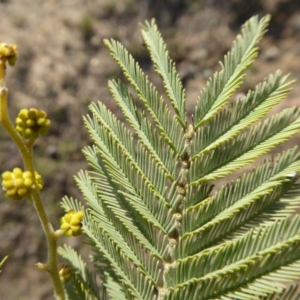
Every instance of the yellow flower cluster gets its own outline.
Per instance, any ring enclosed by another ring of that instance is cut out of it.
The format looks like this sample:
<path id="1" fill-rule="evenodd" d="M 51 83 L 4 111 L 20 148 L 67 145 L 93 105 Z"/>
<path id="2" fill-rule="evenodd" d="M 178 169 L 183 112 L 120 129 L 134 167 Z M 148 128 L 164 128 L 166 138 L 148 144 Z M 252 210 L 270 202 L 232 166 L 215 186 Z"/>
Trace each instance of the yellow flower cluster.
<path id="1" fill-rule="evenodd" d="M 47 119 L 47 115 L 45 111 L 32 108 L 28 110 L 26 109 L 22 109 L 19 113 L 17 118 L 16 119 L 16 130 L 26 139 L 35 139 L 40 135 L 44 135 L 48 134 L 49 131 L 50 121 L 51 120 Z"/>
<path id="2" fill-rule="evenodd" d="M 18 54 L 17 50 L 17 46 L 13 44 L 10 45 L 5 43 L 0 43 L 0 56 L 2 60 L 4 59 L 8 62 L 10 66 L 13 66 L 15 63 L 17 59 Z"/>
<path id="3" fill-rule="evenodd" d="M 58 267 L 59 267 L 59 275 L 62 282 L 64 283 L 68 282 L 71 278 L 73 273 L 72 267 L 69 265 L 64 263 L 60 263 Z"/>
<path id="4" fill-rule="evenodd" d="M 84 215 L 82 211 L 75 212 L 74 210 L 71 210 L 63 216 L 60 220 L 61 227 L 60 227 L 64 232 L 65 235 L 69 237 L 72 236 L 77 236 L 81 234 L 82 220 Z"/>
<path id="5" fill-rule="evenodd" d="M 33 178 L 33 174 L 29 171 L 24 172 L 19 168 L 14 168 L 12 172 L 7 171 L 2 174 L 2 187 L 5 192 L 5 197 L 15 200 L 20 200 L 29 196 L 31 192 L 35 187 Z M 43 186 L 43 182 L 41 176 L 35 171 L 35 176 L 37 184 L 37 189 L 41 190 Z"/>

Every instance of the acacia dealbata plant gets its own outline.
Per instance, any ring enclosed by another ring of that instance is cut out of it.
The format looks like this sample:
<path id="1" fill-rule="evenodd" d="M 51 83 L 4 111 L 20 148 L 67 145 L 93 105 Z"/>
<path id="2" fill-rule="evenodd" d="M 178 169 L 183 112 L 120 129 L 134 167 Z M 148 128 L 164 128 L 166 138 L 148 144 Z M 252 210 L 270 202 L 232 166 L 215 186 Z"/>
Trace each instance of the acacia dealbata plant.
<path id="1" fill-rule="evenodd" d="M 39 191 L 43 185 L 42 178 L 35 170 L 32 158 L 32 146 L 39 135 L 47 134 L 50 123 L 45 112 L 37 109 L 21 110 L 16 120 L 15 129 L 8 118 L 6 103 L 7 90 L 4 85 L 5 63 L 15 64 L 17 47 L 1 44 L 0 92 L 0 120 L 20 149 L 25 169 L 18 168 L 2 173 L 2 185 L 6 197 L 16 201 L 26 198 L 33 203 L 40 217 L 47 238 L 48 258 L 47 263 L 37 263 L 36 267 L 50 274 L 57 299 L 118 299 L 163 300 L 248 299 L 300 299 L 295 282 L 300 276 L 300 217 L 296 213 L 300 206 L 300 154 L 296 147 L 279 154 L 275 161 L 257 163 L 263 155 L 300 131 L 300 108 L 289 108 L 264 119 L 271 109 L 285 98 L 294 82 L 279 71 L 270 75 L 242 98 L 228 103 L 242 83 L 245 73 L 258 55 L 258 44 L 266 30 L 270 16 L 252 17 L 242 28 L 242 32 L 234 42 L 232 50 L 226 55 L 220 71 L 215 73 L 200 93 L 192 116 L 187 116 L 185 91 L 154 20 L 141 24 L 141 33 L 157 73 L 161 77 L 166 96 L 160 96 L 134 59 L 120 43 L 114 40 L 105 40 L 105 44 L 136 94 L 132 96 L 124 82 L 113 80 L 109 81 L 109 88 L 126 121 L 120 122 L 102 102 L 90 104 L 91 115 L 84 117 L 85 125 L 94 143 L 83 150 L 91 169 L 78 174 L 76 180 L 87 205 L 66 196 L 61 203 L 67 213 L 60 219 L 61 227 L 57 231 L 50 226 L 42 204 Z M 57 249 L 68 264 L 57 265 L 56 242 L 60 235 L 76 236 L 83 232 L 93 252 L 91 259 L 96 271 L 90 271 L 78 253 L 68 245 Z M 234 181 L 229 180 L 234 172 L 255 162 L 257 166 Z M 218 179 L 227 179 L 228 183 L 220 188 L 215 184 Z M 0 261 L 0 269 L 6 259 Z"/>
<path id="2" fill-rule="evenodd" d="M 72 198 L 64 198 L 62 204 L 66 210 L 84 211 L 83 230 L 93 250 L 92 262 L 96 268 L 96 276 L 90 272 L 78 254 L 67 245 L 59 249 L 60 254 L 69 262 L 76 271 L 72 281 L 65 286 L 70 299 L 157 299 L 161 300 L 250 299 L 300 299 L 297 286 L 292 283 L 300 276 L 300 217 L 296 213 L 300 203 L 300 187 L 297 181 L 300 173 L 300 155 L 296 146 L 279 154 L 274 161 L 262 161 L 262 156 L 300 131 L 300 108 L 287 108 L 274 115 L 264 118 L 272 108 L 283 100 L 291 89 L 293 82 L 280 71 L 275 72 L 237 101 L 229 101 L 242 83 L 247 69 L 251 66 L 258 54 L 258 44 L 266 31 L 270 17 L 259 18 L 255 16 L 243 25 L 241 34 L 235 40 L 231 51 L 226 54 L 220 71 L 215 73 L 200 93 L 192 116 L 187 115 L 185 91 L 154 20 L 141 24 L 141 33 L 152 60 L 155 70 L 162 80 L 166 96 L 161 96 L 137 63 L 120 42 L 105 39 L 105 44 L 136 94 L 132 94 L 121 80 L 110 80 L 108 86 L 126 121 L 122 122 L 101 102 L 90 104 L 91 115 L 84 117 L 85 125 L 94 143 L 83 150 L 90 167 L 89 171 L 81 171 L 75 179 L 85 199 L 87 207 Z M 232 173 L 255 162 L 255 168 L 231 182 Z M 227 179 L 228 184 L 218 188 L 214 185 L 217 179 Z"/>

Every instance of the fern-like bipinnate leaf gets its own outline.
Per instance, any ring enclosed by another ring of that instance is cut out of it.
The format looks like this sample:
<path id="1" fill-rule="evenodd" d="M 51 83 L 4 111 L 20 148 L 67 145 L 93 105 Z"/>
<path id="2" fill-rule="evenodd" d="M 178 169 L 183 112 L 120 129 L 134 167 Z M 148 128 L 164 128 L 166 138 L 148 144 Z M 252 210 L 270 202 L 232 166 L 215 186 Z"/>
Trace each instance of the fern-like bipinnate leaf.
<path id="1" fill-rule="evenodd" d="M 124 116 L 123 123 L 102 103 L 90 104 L 91 115 L 84 118 L 85 125 L 94 143 L 83 151 L 92 170 L 80 172 L 76 179 L 87 205 L 84 209 L 79 202 L 67 197 L 63 199 L 63 208 L 68 209 L 84 210 L 83 230 L 93 250 L 92 260 L 102 289 L 98 294 L 96 281 L 75 251 L 68 247 L 61 248 L 60 253 L 76 270 L 74 279 L 67 288 L 68 294 L 72 299 L 134 299 L 183 300 L 229 299 L 252 300 L 299 299 L 297 285 L 288 285 L 300 278 L 300 218 L 296 213 L 300 206 L 300 154 L 296 146 L 280 154 L 275 161 L 256 162 L 261 157 L 299 132 L 300 128 L 300 108 L 289 108 L 267 117 L 272 108 L 283 100 L 290 90 L 293 82 L 279 71 L 269 76 L 241 99 L 228 102 L 242 83 L 247 68 L 252 64 L 258 53 L 258 44 L 266 30 L 269 20 L 267 16 L 261 19 L 255 16 L 244 25 L 231 50 L 226 56 L 221 71 L 215 74 L 201 93 L 196 104 L 192 125 L 187 122 L 185 93 L 174 63 L 170 58 L 164 42 L 153 20 L 141 25 L 141 32 L 157 73 L 161 77 L 167 98 L 160 96 L 136 61 L 120 43 L 113 40 L 105 40 L 106 45 L 137 95 L 132 95 L 124 83 L 113 80 L 109 82 L 109 89 Z M 255 168 L 221 187 L 215 186 L 215 181 L 230 176 L 238 170 L 253 163 Z"/>
<path id="2" fill-rule="evenodd" d="M 86 265 L 76 251 L 69 246 L 65 245 L 59 249 L 59 254 L 68 261 L 73 270 L 74 274 L 72 281 L 72 284 L 67 284 L 66 288 L 68 292 L 69 299 L 73 299 L 77 298 L 89 300 L 93 300 L 100 299 L 100 293 L 96 281 L 95 276 L 87 269 Z"/>
<path id="3" fill-rule="evenodd" d="M 243 78 L 245 75 L 245 71 L 253 62 L 257 56 L 258 52 L 258 48 L 257 45 L 265 32 L 265 31 L 270 18 L 267 14 L 263 19 L 259 21 L 257 16 L 252 18 L 242 27 L 242 33 L 236 39 L 233 44 L 232 50 L 224 57 L 224 64 L 221 63 L 222 70 L 214 74 L 213 78 L 209 80 L 205 89 L 200 93 L 195 110 L 195 127 L 197 128 L 202 125 L 203 125 L 211 118 L 226 104 L 228 100 L 242 83 Z"/>

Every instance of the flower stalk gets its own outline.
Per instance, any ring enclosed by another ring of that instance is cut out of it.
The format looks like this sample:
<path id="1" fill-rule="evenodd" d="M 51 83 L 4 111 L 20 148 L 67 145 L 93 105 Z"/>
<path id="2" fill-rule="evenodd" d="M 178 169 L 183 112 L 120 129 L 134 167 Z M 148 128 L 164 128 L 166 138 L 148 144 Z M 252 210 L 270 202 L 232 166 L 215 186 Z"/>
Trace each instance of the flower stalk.
<path id="1" fill-rule="evenodd" d="M 57 241 L 58 237 L 49 221 L 42 202 L 39 189 L 39 181 L 34 167 L 33 158 L 33 153 L 32 148 L 37 135 L 30 135 L 28 141 L 22 138 L 12 123 L 8 114 L 7 99 L 8 90 L 5 86 L 6 62 L 12 65 L 16 62 L 17 52 L 16 46 L 1 43 L 0 46 L 0 121 L 17 146 L 21 154 L 25 170 L 23 174 L 29 171 L 32 175 L 33 187 L 30 192 L 26 197 L 31 201 L 38 215 L 46 237 L 48 253 L 48 260 L 46 264 L 36 263 L 37 268 L 48 272 L 51 278 L 53 285 L 56 298 L 60 300 L 65 300 L 65 295 L 63 286 L 60 277 L 57 258 Z M 9 178 L 10 174 L 7 171 L 5 177 Z M 16 178 L 12 176 L 13 182 L 16 182 Z M 41 264 L 45 267 L 40 268 Z"/>

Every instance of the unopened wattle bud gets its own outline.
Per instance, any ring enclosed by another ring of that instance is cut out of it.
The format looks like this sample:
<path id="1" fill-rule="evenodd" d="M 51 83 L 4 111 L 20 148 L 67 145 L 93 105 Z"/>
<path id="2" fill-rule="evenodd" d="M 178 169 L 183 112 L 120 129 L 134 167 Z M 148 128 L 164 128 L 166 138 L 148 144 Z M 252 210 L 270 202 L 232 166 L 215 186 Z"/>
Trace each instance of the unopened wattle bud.
<path id="1" fill-rule="evenodd" d="M 20 200 L 29 196 L 32 190 L 36 188 L 40 190 L 43 186 L 43 182 L 41 176 L 35 171 L 35 177 L 37 186 L 34 185 L 34 181 L 32 172 L 27 171 L 23 172 L 20 168 L 14 168 L 12 172 L 6 170 L 2 175 L 2 187 L 5 192 L 5 197 L 15 200 Z"/>
<path id="2" fill-rule="evenodd" d="M 34 108 L 32 108 L 28 110 L 26 109 L 22 109 L 19 113 L 16 119 L 16 130 L 26 139 L 35 139 L 40 135 L 44 135 L 48 134 L 49 131 L 50 121 L 51 120 L 47 119 L 47 115 L 43 110 L 39 110 Z"/>
<path id="3" fill-rule="evenodd" d="M 63 230 L 65 235 L 68 236 L 77 236 L 81 234 L 82 222 L 83 217 L 84 215 L 82 211 L 76 212 L 73 210 L 71 210 L 63 216 L 60 220 L 61 226 L 60 228 Z"/>

